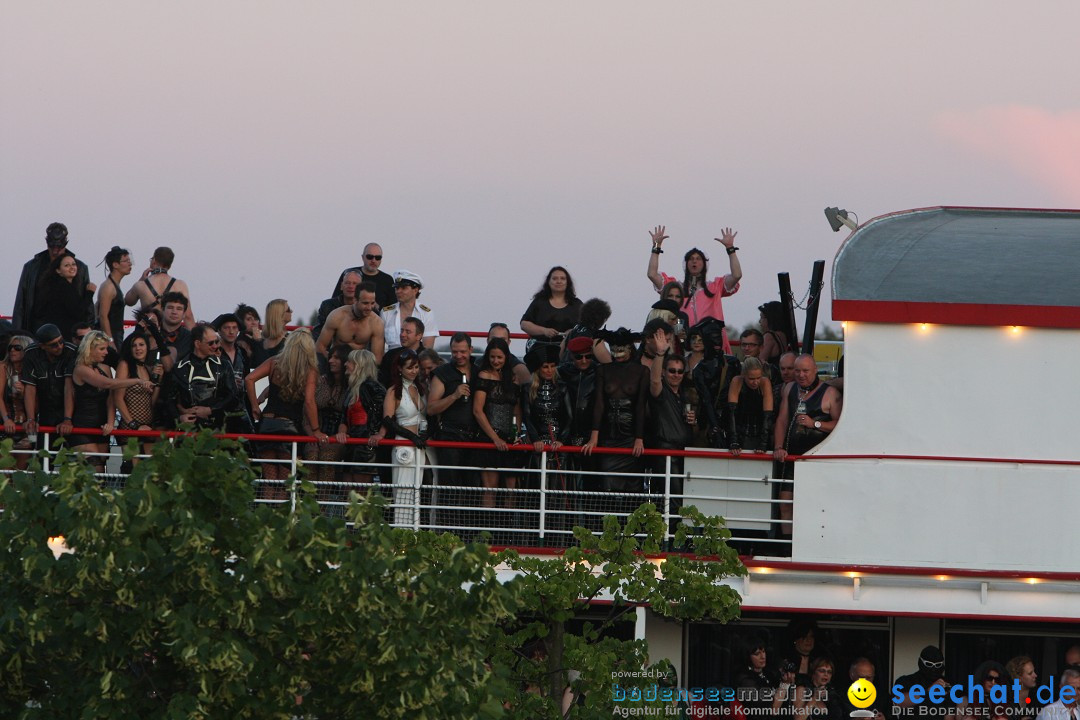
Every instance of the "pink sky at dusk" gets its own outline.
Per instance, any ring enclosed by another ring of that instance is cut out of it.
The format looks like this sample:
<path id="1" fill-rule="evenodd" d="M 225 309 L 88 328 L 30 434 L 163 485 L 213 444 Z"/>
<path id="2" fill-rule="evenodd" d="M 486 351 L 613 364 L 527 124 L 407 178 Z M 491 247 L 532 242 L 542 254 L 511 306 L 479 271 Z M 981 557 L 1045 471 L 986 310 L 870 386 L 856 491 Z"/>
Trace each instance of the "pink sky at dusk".
<path id="1" fill-rule="evenodd" d="M 1058 197 L 1059 202 L 1070 208 L 1080 207 L 1080 110 L 1055 112 L 1037 107 L 1008 106 L 983 108 L 968 112 L 953 111 L 939 117 L 939 127 L 945 136 L 957 142 L 975 155 L 998 159 L 1002 164 L 1022 173 Z"/>
<path id="2" fill-rule="evenodd" d="M 729 321 L 738 327 L 757 319 L 756 306 L 777 296 L 776 273 L 787 269 L 801 298 L 815 258 L 830 261 L 844 235 L 830 232 L 821 209 L 840 204 L 864 220 L 900 209 L 945 204 L 1033 207 L 1080 206 L 1080 96 L 1061 58 L 1080 25 L 1080 5 L 1062 0 L 1031 5 L 997 1 L 872 3 L 596 2 L 229 2 L 148 3 L 129 1 L 98 3 L 5 3 L 0 9 L 0 229 L 6 261 L 0 265 L 0 313 L 10 313 L 21 264 L 44 246 L 44 228 L 55 219 L 68 223 L 72 249 L 93 267 L 114 243 L 131 249 L 139 272 L 156 245 L 172 245 L 177 255 L 175 274 L 190 284 L 197 313 L 206 320 L 244 300 L 257 306 L 284 296 L 304 318 L 326 297 L 341 267 L 359 262 L 364 242 L 378 240 L 386 251 L 385 269 L 408 268 L 426 279 L 423 301 L 435 308 L 442 329 L 485 328 L 492 319 L 515 324 L 551 265 L 568 266 L 583 297 L 602 296 L 616 308 L 611 325 L 639 326 L 655 297 L 646 278 L 649 227 L 665 223 L 672 237 L 661 269 L 678 275 L 681 255 L 694 244 L 708 249 L 716 273 L 727 264 L 714 239 L 725 225 L 736 228 L 745 275 L 740 293 L 724 302 Z"/>

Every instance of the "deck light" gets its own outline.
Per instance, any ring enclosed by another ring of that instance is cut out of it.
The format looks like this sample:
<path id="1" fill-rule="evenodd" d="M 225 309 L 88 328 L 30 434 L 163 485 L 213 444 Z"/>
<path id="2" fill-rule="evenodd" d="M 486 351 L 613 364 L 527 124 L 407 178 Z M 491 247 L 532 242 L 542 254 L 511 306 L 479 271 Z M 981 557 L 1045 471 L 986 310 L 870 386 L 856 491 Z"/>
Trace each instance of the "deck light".
<path id="1" fill-rule="evenodd" d="M 854 231 L 858 226 L 856 222 L 850 219 L 848 211 L 837 207 L 827 207 L 824 211 L 826 217 L 833 231 L 838 232 L 841 227 L 845 226 Z"/>

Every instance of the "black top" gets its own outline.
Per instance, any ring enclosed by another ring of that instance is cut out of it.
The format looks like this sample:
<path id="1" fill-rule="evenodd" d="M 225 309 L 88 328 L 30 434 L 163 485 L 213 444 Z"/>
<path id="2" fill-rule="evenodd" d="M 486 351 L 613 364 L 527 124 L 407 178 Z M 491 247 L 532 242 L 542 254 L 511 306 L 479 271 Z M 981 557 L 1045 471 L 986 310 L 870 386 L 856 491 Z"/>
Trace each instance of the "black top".
<path id="1" fill-rule="evenodd" d="M 348 269 L 341 273 L 331 295 L 340 298 L 342 280 L 347 272 L 357 272 L 361 277 L 361 282 L 372 282 L 376 285 L 376 310 L 398 302 L 394 290 L 394 284 L 392 276 L 380 270 L 376 276 L 370 276 L 365 274 L 363 266 L 356 266 Z"/>
<path id="2" fill-rule="evenodd" d="M 466 396 L 453 403 L 439 415 L 440 427 L 447 430 L 462 431 L 476 431 L 477 425 L 472 410 L 471 396 Z M 439 379 L 444 388 L 444 397 L 453 394 L 463 382 L 463 376 L 453 364 L 449 363 L 440 366 L 434 371 L 433 376 Z"/>
<path id="3" fill-rule="evenodd" d="M 109 306 L 107 313 L 111 332 L 117 348 L 121 347 L 124 336 L 124 312 L 125 308 L 124 295 L 119 285 L 111 277 L 107 277 L 105 281 L 113 284 L 115 288 L 115 294 L 113 299 Z"/>
<path id="4" fill-rule="evenodd" d="M 482 378 L 478 374 L 473 376 L 472 388 L 476 391 L 482 391 L 486 393 L 484 408 L 484 413 L 492 427 L 500 438 L 506 441 L 512 440 L 515 434 L 513 418 L 514 409 L 518 401 L 517 386 L 512 382 Z"/>
<path id="5" fill-rule="evenodd" d="M 170 400 L 166 409 L 175 416 L 178 412 L 178 406 L 189 408 L 199 406 L 211 407 L 211 417 L 205 421 L 200 420 L 197 425 L 222 428 L 227 413 L 235 411 L 240 405 L 241 396 L 237 390 L 232 368 L 228 361 L 215 356 L 200 358 L 192 354 L 176 365 L 169 377 L 168 396 Z"/>
<path id="6" fill-rule="evenodd" d="M 551 305 L 548 298 L 534 299 L 522 316 L 521 321 L 528 321 L 543 327 L 553 328 L 561 333 L 567 332 L 576 325 L 583 302 L 576 298 L 564 308 L 556 308 Z M 548 339 L 543 336 L 533 336 L 537 339 Z"/>
<path id="7" fill-rule="evenodd" d="M 602 428 L 606 407 L 613 401 L 628 400 L 633 418 L 631 430 L 634 438 L 644 438 L 647 398 L 649 393 L 650 371 L 638 362 L 619 362 L 599 366 L 596 375 L 596 387 L 593 408 L 593 420 L 592 429 L 614 431 L 614 428 Z"/>
<path id="8" fill-rule="evenodd" d="M 21 379 L 24 384 L 36 387 L 37 410 L 40 422 L 45 425 L 57 425 L 63 418 L 65 378 L 72 376 L 77 350 L 72 344 L 66 342 L 62 353 L 56 358 L 52 358 L 44 349 L 37 345 L 33 345 L 26 351 Z"/>
<path id="9" fill-rule="evenodd" d="M 73 340 L 73 329 L 75 324 L 92 320 L 93 306 L 92 294 L 84 288 L 80 289 L 77 281 L 68 282 L 58 275 L 52 274 L 39 285 L 33 316 L 32 329 L 47 323 L 55 324 L 61 331 L 65 339 Z"/>
<path id="10" fill-rule="evenodd" d="M 649 396 L 650 416 L 649 444 L 653 447 L 673 449 L 683 449 L 692 441 L 692 428 L 685 420 L 685 397 L 672 391 L 668 385 L 664 384 L 658 397 Z"/>
<path id="11" fill-rule="evenodd" d="M 110 391 L 104 388 L 97 388 L 87 382 L 80 385 L 74 382 L 74 408 L 72 416 L 73 426 L 89 428 L 105 425 L 107 412 L 107 403 Z M 93 370 L 104 377 L 110 377 L 96 365 Z"/>

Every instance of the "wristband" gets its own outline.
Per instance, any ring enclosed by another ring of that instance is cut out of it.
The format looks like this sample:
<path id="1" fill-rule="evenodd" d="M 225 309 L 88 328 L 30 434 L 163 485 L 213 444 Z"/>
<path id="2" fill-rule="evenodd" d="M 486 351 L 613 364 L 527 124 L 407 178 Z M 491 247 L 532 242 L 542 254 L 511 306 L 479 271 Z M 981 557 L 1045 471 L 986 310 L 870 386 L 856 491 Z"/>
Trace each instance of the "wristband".
<path id="1" fill-rule="evenodd" d="M 73 421 L 72 417 L 66 416 L 65 415 L 62 419 L 62 422 L 71 422 Z"/>
<path id="2" fill-rule="evenodd" d="M 735 252 L 739 250 L 739 248 L 735 246 L 732 246 L 726 249 L 726 253 L 729 255 L 733 255 Z"/>
<path id="3" fill-rule="evenodd" d="M 663 251 L 661 247 L 657 245 L 654 245 L 651 251 L 652 254 L 661 254 L 664 252 Z"/>

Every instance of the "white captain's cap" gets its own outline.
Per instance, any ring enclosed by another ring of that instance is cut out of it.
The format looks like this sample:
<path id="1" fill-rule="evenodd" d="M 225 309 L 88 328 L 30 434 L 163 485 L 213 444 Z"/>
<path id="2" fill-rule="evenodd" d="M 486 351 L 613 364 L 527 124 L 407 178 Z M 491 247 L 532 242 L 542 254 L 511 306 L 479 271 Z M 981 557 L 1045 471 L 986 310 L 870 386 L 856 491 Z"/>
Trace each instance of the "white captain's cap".
<path id="1" fill-rule="evenodd" d="M 423 283 L 420 276 L 408 270 L 396 270 L 393 276 L 395 286 L 404 283 L 410 283 L 414 285 L 418 288 L 423 288 Z"/>

